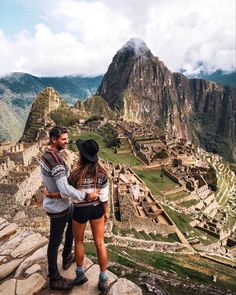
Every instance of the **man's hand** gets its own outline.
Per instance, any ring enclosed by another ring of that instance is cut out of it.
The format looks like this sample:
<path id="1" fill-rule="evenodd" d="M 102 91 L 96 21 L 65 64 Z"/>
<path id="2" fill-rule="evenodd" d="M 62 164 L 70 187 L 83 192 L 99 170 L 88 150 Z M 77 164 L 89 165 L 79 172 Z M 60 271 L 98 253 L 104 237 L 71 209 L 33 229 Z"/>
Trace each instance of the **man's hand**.
<path id="1" fill-rule="evenodd" d="M 61 198 L 60 192 L 48 192 L 47 188 L 45 186 L 44 191 L 44 195 L 49 198 Z"/>
<path id="2" fill-rule="evenodd" d="M 50 193 L 48 191 L 46 187 L 44 187 L 44 194 L 46 197 L 50 197 Z"/>
<path id="3" fill-rule="evenodd" d="M 91 192 L 90 195 L 90 201 L 94 201 L 98 199 L 99 195 L 99 189 L 95 188 L 97 189 L 93 189 L 95 190 Z"/>

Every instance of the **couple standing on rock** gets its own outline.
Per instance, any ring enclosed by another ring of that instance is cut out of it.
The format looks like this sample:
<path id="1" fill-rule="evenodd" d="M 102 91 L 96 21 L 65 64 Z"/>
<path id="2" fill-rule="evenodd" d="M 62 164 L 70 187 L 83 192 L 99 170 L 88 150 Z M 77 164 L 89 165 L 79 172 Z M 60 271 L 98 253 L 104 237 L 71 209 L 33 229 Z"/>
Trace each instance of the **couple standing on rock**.
<path id="1" fill-rule="evenodd" d="M 103 167 L 99 164 L 97 154 L 99 150 L 98 144 L 93 139 L 83 140 L 77 140 L 76 145 L 79 151 L 79 160 L 75 169 L 69 175 L 69 169 L 65 162 L 61 151 L 66 148 L 68 141 L 68 130 L 62 126 L 54 126 L 49 133 L 50 139 L 50 143 L 41 158 L 41 171 L 44 184 L 46 188 L 46 195 L 44 199 L 43 206 L 50 219 L 50 233 L 47 256 L 48 258 L 48 271 L 50 288 L 61 290 L 70 290 L 74 285 L 82 285 L 88 280 L 85 274 L 83 265 L 84 257 L 84 248 L 83 243 L 86 224 L 89 220 L 97 252 L 100 269 L 98 284 L 98 289 L 103 292 L 107 290 L 108 285 L 107 268 L 107 253 L 104 242 L 104 223 L 108 218 L 108 178 L 107 173 Z M 63 233 L 66 226 L 65 241 L 62 255 L 63 261 L 62 269 L 66 270 L 71 266 L 72 262 L 76 261 L 76 276 L 75 280 L 70 280 L 62 277 L 59 273 L 57 263 L 58 250 L 63 237 Z M 71 254 L 73 241 L 73 236 L 75 241 L 75 257 Z"/>

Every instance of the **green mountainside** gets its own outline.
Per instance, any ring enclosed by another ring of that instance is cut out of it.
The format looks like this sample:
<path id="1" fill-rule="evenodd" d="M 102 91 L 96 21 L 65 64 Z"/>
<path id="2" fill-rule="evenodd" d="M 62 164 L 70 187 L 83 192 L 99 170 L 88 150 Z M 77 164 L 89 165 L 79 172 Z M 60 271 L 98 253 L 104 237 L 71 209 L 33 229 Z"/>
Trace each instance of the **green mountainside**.
<path id="1" fill-rule="evenodd" d="M 0 116 L 0 126 L 1 124 L 0 140 L 4 140 L 4 139 L 16 141 L 20 139 L 32 104 L 38 93 L 47 87 L 52 87 L 61 94 L 68 104 L 72 105 L 79 99 L 85 99 L 95 93 L 98 86 L 99 86 L 102 76 L 94 77 L 69 76 L 63 77 L 38 77 L 24 73 L 13 73 L 1 78 L 0 79 L 0 99 L 1 103 Z"/>

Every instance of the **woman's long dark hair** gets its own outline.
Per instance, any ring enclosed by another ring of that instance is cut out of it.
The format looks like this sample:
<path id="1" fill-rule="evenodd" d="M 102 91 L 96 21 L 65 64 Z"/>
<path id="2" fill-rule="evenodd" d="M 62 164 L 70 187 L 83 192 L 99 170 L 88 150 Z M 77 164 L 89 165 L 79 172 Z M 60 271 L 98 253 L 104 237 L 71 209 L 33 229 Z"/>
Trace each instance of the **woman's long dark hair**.
<path id="1" fill-rule="evenodd" d="M 97 186 L 97 182 L 100 175 L 104 175 L 107 176 L 107 172 L 106 171 L 101 165 L 99 162 L 94 163 L 89 161 L 80 154 L 80 157 L 76 167 L 71 173 L 68 179 L 69 183 L 78 189 L 81 188 L 83 181 L 87 175 L 88 176 L 92 178 L 93 178 L 93 182 L 95 187 Z"/>

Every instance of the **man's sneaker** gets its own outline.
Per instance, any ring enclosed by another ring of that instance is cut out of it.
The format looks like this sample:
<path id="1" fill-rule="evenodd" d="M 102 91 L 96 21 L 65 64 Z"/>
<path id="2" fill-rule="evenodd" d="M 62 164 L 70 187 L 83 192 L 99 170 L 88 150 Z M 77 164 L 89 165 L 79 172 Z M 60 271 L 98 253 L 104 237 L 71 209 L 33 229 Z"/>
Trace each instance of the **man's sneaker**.
<path id="1" fill-rule="evenodd" d="M 75 256 L 74 254 L 70 254 L 66 259 L 63 259 L 63 263 L 62 266 L 63 270 L 67 270 L 72 264 L 73 263 L 75 262 Z"/>
<path id="2" fill-rule="evenodd" d="M 73 280 L 67 279 L 63 277 L 58 273 L 57 274 L 49 278 L 49 285 L 51 289 L 58 290 L 70 290 L 72 289 L 74 284 Z"/>
<path id="3" fill-rule="evenodd" d="M 108 289 L 108 278 L 104 279 L 99 279 L 98 286 L 98 290 L 102 292 L 106 292 Z"/>
<path id="4" fill-rule="evenodd" d="M 76 277 L 74 281 L 74 284 L 78 286 L 78 285 L 82 285 L 88 281 L 88 279 L 85 274 L 86 273 L 82 272 L 80 273 L 76 273 Z"/>

